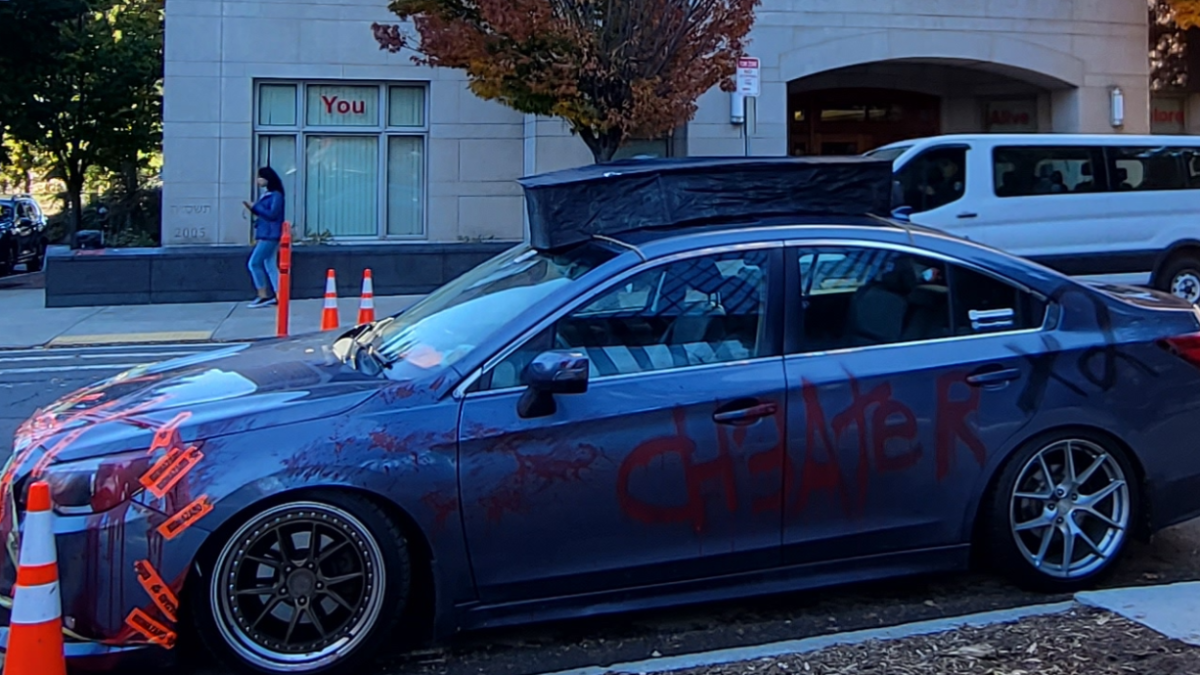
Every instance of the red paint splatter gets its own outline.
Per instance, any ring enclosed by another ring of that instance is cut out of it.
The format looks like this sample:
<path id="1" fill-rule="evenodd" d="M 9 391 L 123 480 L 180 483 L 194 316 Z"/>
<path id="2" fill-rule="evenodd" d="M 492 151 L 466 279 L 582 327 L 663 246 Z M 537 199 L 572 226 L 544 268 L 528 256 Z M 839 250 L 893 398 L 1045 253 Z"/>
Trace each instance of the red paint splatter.
<path id="1" fill-rule="evenodd" d="M 587 444 L 554 447 L 544 454 L 526 454 L 516 447 L 516 436 L 492 451 L 508 455 L 516 464 L 516 469 L 502 479 L 493 490 L 479 500 L 488 520 L 492 522 L 499 522 L 506 513 L 522 513 L 527 510 L 527 498 L 544 492 L 559 482 L 579 482 L 583 480 L 583 475 L 601 456 L 599 449 Z"/>
<path id="2" fill-rule="evenodd" d="M 800 471 L 800 492 L 797 508 L 800 512 L 806 509 L 813 492 L 820 491 L 837 493 L 843 511 L 849 513 L 851 507 L 849 491 L 844 481 L 838 458 L 837 446 L 831 440 L 816 386 L 807 380 L 802 380 L 802 394 L 805 406 L 806 438 L 804 461 Z M 818 441 L 823 448 L 824 460 L 818 459 Z"/>
<path id="3" fill-rule="evenodd" d="M 947 477 L 953 469 L 956 449 L 959 441 L 966 445 L 981 468 L 986 461 L 986 448 L 972 427 L 968 418 L 978 410 L 981 395 L 980 390 L 967 384 L 965 379 L 966 373 L 958 372 L 945 375 L 937 379 L 936 454 L 936 477 L 940 481 Z M 966 399 L 952 399 L 954 385 L 959 385 L 967 391 Z"/>
<path id="4" fill-rule="evenodd" d="M 408 439 L 400 440 L 383 430 L 379 430 L 370 433 L 369 435 L 371 442 L 373 448 L 377 448 L 387 453 L 401 453 L 408 454 L 412 462 L 414 470 L 420 471 L 420 456 L 418 452 L 412 449 Z"/>
<path id="5" fill-rule="evenodd" d="M 421 502 L 431 510 L 433 514 L 435 526 L 439 528 L 444 527 L 448 520 L 458 512 L 458 496 L 451 492 L 433 491 L 422 497 Z"/>
<path id="6" fill-rule="evenodd" d="M 892 387 L 890 383 L 880 384 L 865 395 L 861 393 L 858 381 L 849 375 L 849 383 L 852 395 L 852 405 L 832 419 L 832 428 L 839 444 L 844 434 L 852 427 L 856 428 L 858 441 L 858 459 L 856 475 L 857 489 L 856 511 L 861 514 L 865 508 L 873 459 L 875 468 L 880 472 L 902 471 L 912 467 L 919 461 L 922 451 L 919 444 L 913 444 L 917 436 L 916 418 L 911 409 L 892 398 Z M 887 454 L 888 442 L 896 439 L 909 441 L 910 445 L 905 452 L 895 456 Z M 903 420 L 898 424 L 893 421 L 897 415 Z"/>

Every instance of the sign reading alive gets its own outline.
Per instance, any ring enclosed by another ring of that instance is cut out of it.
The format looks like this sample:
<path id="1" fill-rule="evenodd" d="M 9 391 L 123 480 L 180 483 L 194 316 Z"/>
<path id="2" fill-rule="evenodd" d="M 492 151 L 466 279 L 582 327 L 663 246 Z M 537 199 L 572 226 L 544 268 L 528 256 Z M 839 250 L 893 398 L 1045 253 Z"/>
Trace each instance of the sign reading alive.
<path id="1" fill-rule="evenodd" d="M 379 126 L 379 88 L 374 86 L 340 86 L 312 85 L 307 88 L 307 99 L 306 103 L 307 123 L 311 126 Z"/>
<path id="2" fill-rule="evenodd" d="M 1153 97 L 1151 103 L 1151 132 L 1155 134 L 1186 134 L 1186 125 L 1185 102 L 1182 98 L 1168 97 Z"/>
<path id="3" fill-rule="evenodd" d="M 737 93 L 747 97 L 758 97 L 761 92 L 760 62 L 758 58 L 748 57 L 740 57 L 737 64 Z"/>
<path id="4" fill-rule="evenodd" d="M 1016 100 L 994 101 L 988 102 L 985 109 L 985 128 L 988 133 L 1030 133 L 1038 131 L 1037 118 L 1037 103 L 1035 99 L 1020 99 Z"/>

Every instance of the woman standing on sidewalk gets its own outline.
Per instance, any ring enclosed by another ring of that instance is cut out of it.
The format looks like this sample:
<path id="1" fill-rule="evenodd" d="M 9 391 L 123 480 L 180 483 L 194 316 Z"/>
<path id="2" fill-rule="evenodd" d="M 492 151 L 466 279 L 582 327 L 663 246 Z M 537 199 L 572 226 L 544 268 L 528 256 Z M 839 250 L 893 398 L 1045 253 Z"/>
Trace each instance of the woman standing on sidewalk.
<path id="1" fill-rule="evenodd" d="M 248 306 L 257 308 L 277 304 L 275 290 L 278 286 L 278 265 L 276 257 L 282 233 L 285 209 L 285 198 L 283 185 L 277 173 L 269 167 L 263 167 L 258 170 L 257 184 L 266 189 L 256 203 L 242 202 L 255 218 L 254 233 L 256 244 L 249 258 L 248 267 L 259 296 Z"/>

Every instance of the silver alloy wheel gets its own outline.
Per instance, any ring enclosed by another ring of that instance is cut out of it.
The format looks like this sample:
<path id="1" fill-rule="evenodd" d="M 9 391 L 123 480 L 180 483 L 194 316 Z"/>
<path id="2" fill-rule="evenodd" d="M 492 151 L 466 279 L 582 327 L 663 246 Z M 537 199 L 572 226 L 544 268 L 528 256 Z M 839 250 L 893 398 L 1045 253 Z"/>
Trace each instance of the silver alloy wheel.
<path id="1" fill-rule="evenodd" d="M 1013 536 L 1021 553 L 1034 568 L 1050 576 L 1064 580 L 1078 579 L 1099 570 L 1118 552 L 1126 537 L 1131 514 L 1131 499 L 1127 478 L 1120 464 L 1108 451 L 1093 442 L 1081 439 L 1059 440 L 1039 450 L 1023 467 L 1016 482 L 1010 505 L 1010 525 Z"/>
<path id="2" fill-rule="evenodd" d="M 1171 292 L 1178 297 L 1182 298 L 1194 304 L 1200 302 L 1200 275 L 1193 271 L 1189 270 L 1185 270 L 1176 275 L 1172 280 L 1171 285 Z"/>
<path id="3" fill-rule="evenodd" d="M 210 589 L 210 604 L 216 626 L 228 646 L 249 663 L 269 671 L 301 673 L 323 668 L 347 656 L 364 640 L 380 616 L 385 592 L 385 570 L 381 547 L 360 520 L 338 507 L 314 502 L 294 502 L 274 507 L 252 519 L 232 536 L 217 557 Z"/>

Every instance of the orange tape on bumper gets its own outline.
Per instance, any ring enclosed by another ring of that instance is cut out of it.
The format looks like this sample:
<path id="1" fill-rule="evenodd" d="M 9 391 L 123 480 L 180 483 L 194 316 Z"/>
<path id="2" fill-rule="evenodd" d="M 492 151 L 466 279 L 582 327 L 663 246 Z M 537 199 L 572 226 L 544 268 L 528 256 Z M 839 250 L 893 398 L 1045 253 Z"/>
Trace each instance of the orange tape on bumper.
<path id="1" fill-rule="evenodd" d="M 134 566 L 139 582 L 149 595 L 159 609 L 169 621 L 177 621 L 178 611 L 178 600 L 174 593 L 153 567 L 148 560 L 136 561 Z"/>
<path id="2" fill-rule="evenodd" d="M 202 495 L 170 517 L 157 528 L 158 533 L 168 540 L 172 540 L 181 534 L 213 510 L 213 506 L 210 499 L 207 495 Z"/>

